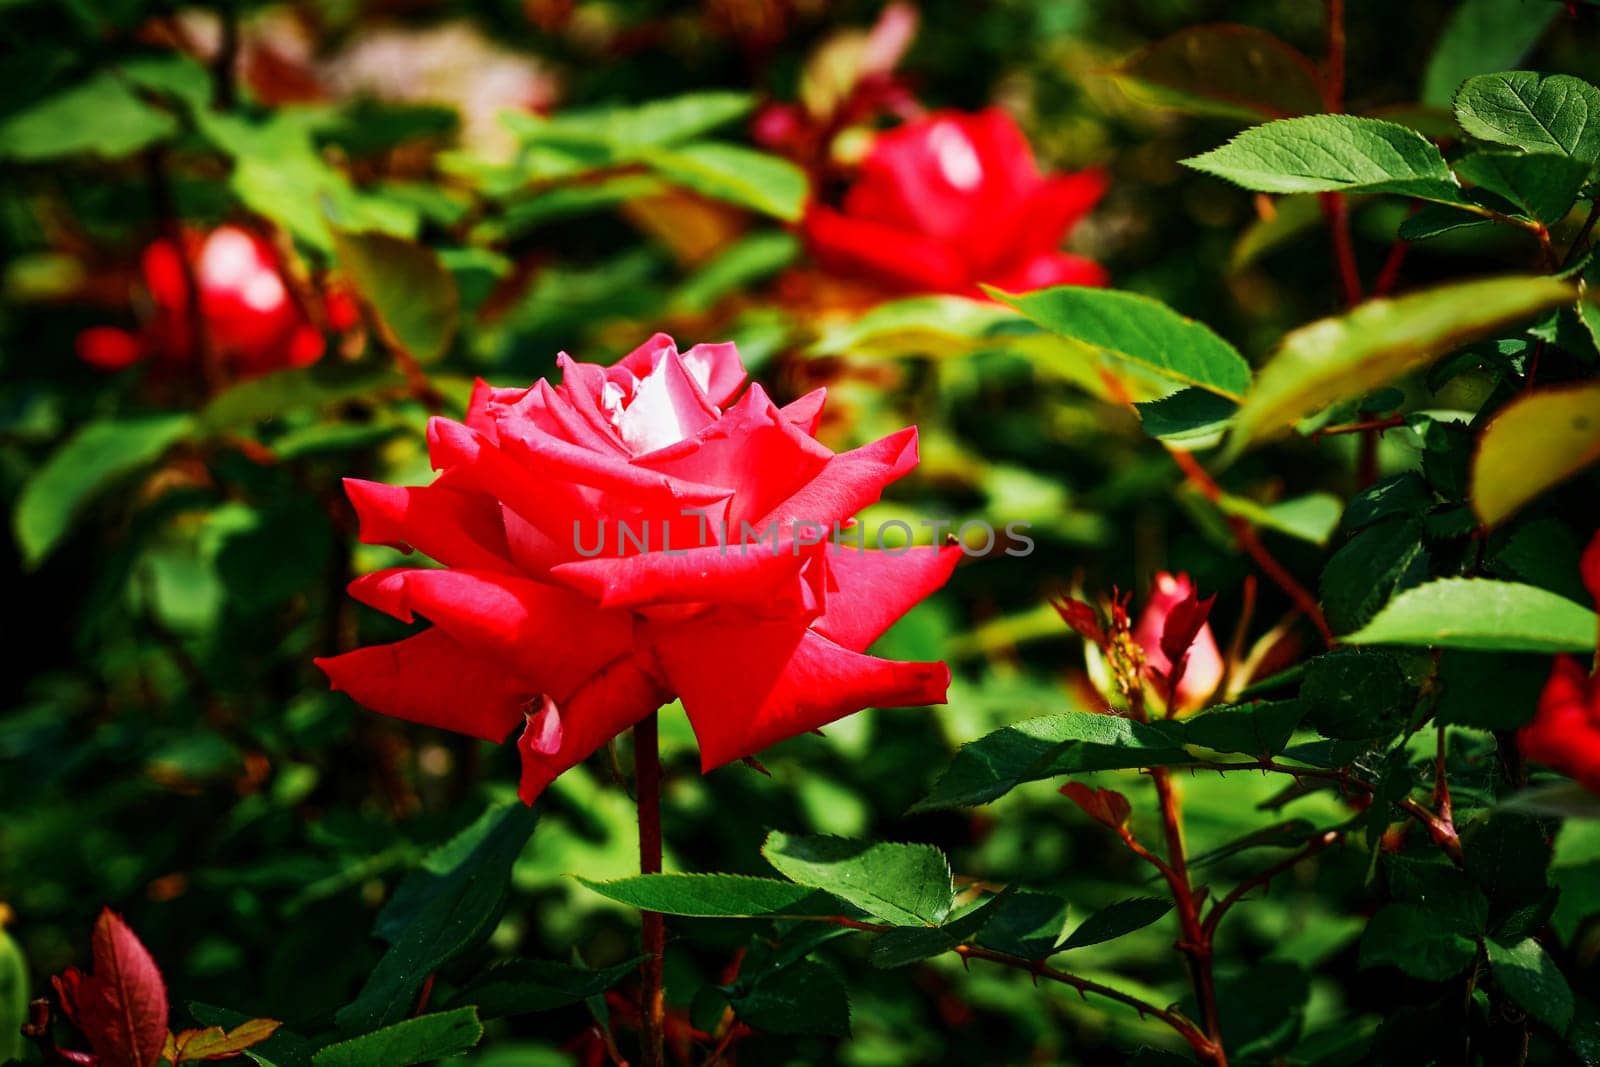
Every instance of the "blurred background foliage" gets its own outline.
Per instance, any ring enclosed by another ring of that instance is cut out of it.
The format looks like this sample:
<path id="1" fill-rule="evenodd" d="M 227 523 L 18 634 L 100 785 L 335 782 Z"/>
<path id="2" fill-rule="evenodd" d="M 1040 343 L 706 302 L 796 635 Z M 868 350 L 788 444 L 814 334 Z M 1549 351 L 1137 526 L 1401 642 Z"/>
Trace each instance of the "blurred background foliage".
<path id="1" fill-rule="evenodd" d="M 868 712 L 764 754 L 765 775 L 737 764 L 702 778 L 682 713 L 664 716 L 668 870 L 769 873 L 758 850 L 769 829 L 931 842 L 947 850 L 958 875 L 1058 892 L 1078 916 L 1155 883 L 1043 782 L 975 811 L 906 815 L 959 744 L 1017 720 L 1088 704 L 1080 642 L 1035 607 L 1063 588 L 1144 590 L 1156 568 L 1187 571 L 1218 600 L 1212 619 L 1224 643 L 1241 614 L 1248 562 L 1132 416 L 1051 360 L 934 337 L 862 334 L 859 299 L 817 276 L 793 233 L 805 174 L 752 152 L 752 106 L 826 92 L 829 44 L 872 25 L 882 4 L 817 0 L 365 2 L 178 7 L 141 0 L 7 0 L 0 34 L 0 231 L 6 251 L 0 329 L 0 486 L 16 519 L 0 739 L 0 894 L 34 983 L 83 958 L 86 929 L 103 902 L 121 909 L 160 962 L 176 1003 L 220 1004 L 314 1032 L 351 999 L 382 953 L 367 933 L 403 873 L 513 787 L 514 753 L 370 715 L 326 689 L 310 658 L 402 632 L 344 597 L 349 577 L 394 561 L 390 550 L 358 545 L 339 477 L 426 482 L 423 428 L 430 413 L 460 414 L 473 377 L 516 385 L 553 372 L 557 351 L 606 362 L 661 329 L 687 343 L 731 339 L 780 401 L 829 385 L 828 443 L 840 449 L 915 421 L 925 460 L 871 519 L 939 515 L 1032 522 L 1035 554 L 974 562 L 882 641 L 885 656 L 951 660 L 957 677 L 946 709 Z M 1232 135 L 1242 122 L 1151 107 L 1116 64 L 1182 28 L 1223 20 L 1262 28 L 1316 58 L 1325 50 L 1323 5 L 1300 0 L 926 0 L 898 74 L 928 107 L 1010 109 L 1052 169 L 1106 168 L 1111 190 L 1071 241 L 1125 287 L 1205 321 L 1256 359 L 1289 328 L 1342 306 L 1332 253 L 1314 208 L 1263 200 L 1177 165 Z M 943 956 L 906 973 L 873 969 L 859 945 L 822 952 L 848 979 L 853 1036 L 753 1036 L 738 1049 L 747 1062 L 1124 1062 L 1130 1048 L 1173 1039 L 1123 1007 Z M 370 313 L 341 331 L 321 318 L 328 351 L 316 366 L 239 381 L 215 358 L 108 373 L 74 355 L 83 330 L 139 320 L 139 256 L 149 242 L 230 222 L 263 236 L 305 299 L 355 285 Z M 616 755 L 601 756 L 552 787 L 493 936 L 442 981 L 511 955 L 605 967 L 634 958 L 636 916 L 577 884 L 637 870 L 634 819 Z M 1222 950 L 1265 1019 L 1374 1028 L 1403 978 L 1356 967 L 1367 859 L 1352 848 L 1238 912 Z M 1419 111 L 1433 47 L 1457 3 L 1349 3 L 1349 109 L 1447 123 L 1448 96 Z M 1300 500 L 1265 537 L 1291 570 L 1315 574 L 1353 476 L 1354 437 L 1248 455 L 1229 478 L 1259 506 Z M 1259 827 L 1281 781 L 1237 774 L 1184 782 L 1195 855 Z M 493 1021 L 474 1065 L 564 1062 L 593 1019 L 583 1003 Z M 752 924 L 672 920 L 668 997 L 684 1014 L 752 937 Z M 1413 247 L 1404 285 L 1535 264 L 1534 242 L 1492 230 Z M 1075 971 L 1146 984 L 1159 1005 L 1184 995 L 1164 925 L 1077 952 Z M 1527 66 L 1600 78 L 1600 10 L 1506 0 L 1544 30 Z M 1383 265 L 1405 206 L 1373 197 L 1353 203 L 1357 254 L 1367 277 Z M 1344 809 L 1327 795 L 1300 802 L 1294 815 L 1326 825 Z M 1263 584 L 1251 639 L 1289 606 Z M 705 93 L 678 116 L 628 111 L 654 101 Z M 1415 462 L 1403 445 L 1385 443 L 1385 470 Z M 1557 857 L 1594 854 L 1565 833 Z"/>

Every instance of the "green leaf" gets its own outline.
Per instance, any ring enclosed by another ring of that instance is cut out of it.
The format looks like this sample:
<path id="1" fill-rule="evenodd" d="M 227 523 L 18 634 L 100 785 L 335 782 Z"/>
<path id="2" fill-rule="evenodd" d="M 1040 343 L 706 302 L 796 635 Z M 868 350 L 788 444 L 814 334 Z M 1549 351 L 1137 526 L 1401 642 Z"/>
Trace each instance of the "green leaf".
<path id="1" fill-rule="evenodd" d="M 312 1067 L 403 1067 L 430 1062 L 460 1053 L 477 1045 L 484 1033 L 474 1008 L 468 1007 L 409 1019 L 359 1037 L 322 1048 L 312 1058 Z"/>
<path id="2" fill-rule="evenodd" d="M 861 908 L 881 920 L 898 925 L 935 925 L 943 923 L 952 910 L 954 893 L 949 864 L 943 853 L 932 845 L 870 842 L 823 836 L 800 837 L 772 832 L 761 849 L 768 862 L 784 876 L 801 885 L 821 889 Z"/>
<path id="3" fill-rule="evenodd" d="M 1460 84 L 1470 76 L 1508 69 L 1520 62 L 1560 12 L 1558 4 L 1532 4 L 1522 0 L 1462 0 L 1454 8 L 1430 56 L 1423 79 L 1422 100 L 1429 105 L 1449 106 Z"/>
<path id="4" fill-rule="evenodd" d="M 1523 395 L 1498 412 L 1482 433 L 1471 467 L 1471 500 L 1474 511 L 1486 528 L 1499 524 L 1537 497 L 1600 459 L 1600 383 L 1589 383 L 1548 388 Z"/>
<path id="5" fill-rule="evenodd" d="M 932 295 L 913 297 L 879 304 L 859 317 L 830 328 L 808 350 L 809 354 L 895 357 L 911 355 L 942 357 L 964 355 L 995 343 L 989 339 L 996 326 L 1019 321 L 1014 312 L 992 302 L 951 295 Z"/>
<path id="6" fill-rule="evenodd" d="M 30 987 L 26 962 L 21 950 L 4 929 L 0 927 L 0 1063 L 22 1058 L 24 1050 L 24 1041 L 21 1031 L 23 1025 L 29 1022 Z"/>
<path id="7" fill-rule="evenodd" d="M 636 908 L 668 914 L 704 917 L 749 917 L 816 914 L 837 910 L 810 888 L 767 878 L 729 874 L 654 874 L 634 876 L 602 882 L 578 878 L 586 887 L 611 899 Z"/>
<path id="8" fill-rule="evenodd" d="M 1134 293 L 1078 286 L 1061 286 L 1015 295 L 985 286 L 987 292 L 1049 331 L 1181 384 L 1201 388 L 1226 398 L 1237 400 L 1250 386 L 1250 368 L 1236 349 L 1203 324 L 1180 315 L 1159 301 Z"/>
<path id="9" fill-rule="evenodd" d="M 1151 925 L 1166 915 L 1173 906 L 1171 899 L 1140 897 L 1118 901 L 1093 913 L 1070 934 L 1059 948 L 1064 951 L 1106 942 Z"/>
<path id="10" fill-rule="evenodd" d="M 1241 231 L 1230 253 L 1229 272 L 1239 272 L 1255 263 L 1263 257 L 1282 248 L 1293 247 L 1298 238 L 1324 224 L 1319 197 L 1313 194 L 1281 196 L 1272 201 L 1270 213 L 1254 219 Z"/>
<path id="11" fill-rule="evenodd" d="M 1589 164 L 1571 157 L 1554 153 L 1523 153 L 1507 151 L 1482 151 L 1468 156 L 1454 163 L 1457 174 L 1474 185 L 1502 197 L 1530 218 L 1546 224 L 1553 224 L 1563 219 L 1573 206 L 1589 172 Z"/>
<path id="12" fill-rule="evenodd" d="M 1413 518 L 1396 517 L 1362 528 L 1330 558 L 1322 573 L 1319 586 L 1328 622 L 1335 632 L 1342 633 L 1357 629 L 1368 622 L 1389 597 L 1393 590 L 1412 576 L 1414 568 L 1426 561 L 1421 522 Z"/>
<path id="13" fill-rule="evenodd" d="M 1268 32 L 1248 26 L 1220 24 L 1184 28 L 1136 52 L 1110 71 L 1118 83 L 1135 101 L 1188 113 L 1255 120 L 1286 117 L 1320 111 L 1323 105 L 1315 66 L 1303 54 Z"/>
<path id="14" fill-rule="evenodd" d="M 198 414 L 200 428 L 207 433 L 236 433 L 259 422 L 303 411 L 319 411 L 356 399 L 371 398 L 384 391 L 402 388 L 406 385 L 403 375 L 391 368 L 354 365 L 325 361 L 311 367 L 283 369 L 233 385 L 214 396 Z"/>
<path id="15" fill-rule="evenodd" d="M 1457 725 L 1484 730 L 1507 731 L 1518 729 L 1531 719 L 1549 672 L 1549 659 L 1539 655 L 1476 652 L 1451 649 L 1440 656 L 1435 690 L 1439 695 L 1434 709 L 1438 725 Z"/>
<path id="16" fill-rule="evenodd" d="M 179 127 L 174 117 L 139 98 L 124 82 L 109 72 L 102 72 L 82 83 L 48 97 L 0 123 L 0 156 L 27 163 L 90 152 L 104 159 L 119 159 L 174 135 Z"/>
<path id="17" fill-rule="evenodd" d="M 515 959 L 497 963 L 478 975 L 450 999 L 450 1006 L 473 1006 L 482 1020 L 548 1010 L 581 1001 L 604 992 L 634 973 L 645 956 L 607 968 L 592 970 L 547 960 Z"/>
<path id="18" fill-rule="evenodd" d="M 1218 706 L 1184 720 L 1184 735 L 1186 743 L 1221 752 L 1241 753 L 1259 758 L 1274 757 L 1286 747 L 1306 709 L 1305 705 L 1295 699 L 1236 706 Z"/>
<path id="19" fill-rule="evenodd" d="M 712 310 L 719 301 L 776 273 L 791 264 L 799 254 L 801 244 L 793 234 L 780 231 L 761 231 L 744 238 L 720 254 L 676 290 L 670 303 L 671 314 L 703 314 Z"/>
<path id="20" fill-rule="evenodd" d="M 1042 959 L 1052 954 L 1064 939 L 1069 910 L 1067 902 L 1059 896 L 1038 892 L 1020 891 L 1006 894 L 997 898 L 975 940 L 979 945 L 1024 959 Z"/>
<path id="21" fill-rule="evenodd" d="M 87 424 L 57 450 L 31 475 L 21 490 L 13 517 L 13 528 L 26 568 L 36 568 L 66 535 L 83 509 L 97 496 L 123 478 L 152 463 L 193 429 L 194 419 L 186 414 L 163 414 L 100 420 Z"/>
<path id="22" fill-rule="evenodd" d="M 1574 781 L 1562 781 L 1546 785 L 1522 790 L 1503 799 L 1497 809 L 1530 815 L 1570 819 L 1600 819 L 1600 796 Z"/>
<path id="23" fill-rule="evenodd" d="M 740 146 L 711 143 L 700 143 L 671 148 L 648 149 L 638 158 L 664 179 L 696 192 L 790 222 L 798 222 L 803 212 L 808 185 L 805 173 L 788 160 Z"/>
<path id="24" fill-rule="evenodd" d="M 374 313 L 387 343 L 424 364 L 435 362 L 445 354 L 456 329 L 459 310 L 459 296 L 455 280 L 433 249 L 421 244 L 380 232 L 351 233 L 335 230 L 333 240 L 340 264 Z"/>
<path id="25" fill-rule="evenodd" d="M 1288 334 L 1260 372 L 1256 384 L 1235 416 L 1231 446 L 1236 452 L 1254 441 L 1279 433 L 1298 420 L 1336 402 L 1364 395 L 1459 347 L 1572 301 L 1575 292 L 1567 284 L 1547 277 L 1511 276 L 1453 283 L 1397 298 L 1369 300 L 1348 313 L 1318 321 Z"/>
<path id="26" fill-rule="evenodd" d="M 1135 404 L 1144 431 L 1151 436 L 1175 444 L 1185 444 L 1202 447 L 1216 439 L 1226 429 L 1237 406 L 1234 401 L 1201 388 L 1185 388 L 1158 400 Z"/>
<path id="27" fill-rule="evenodd" d="M 634 106 L 613 106 L 563 111 L 549 118 L 526 113 L 507 113 L 504 121 L 527 143 L 600 143 L 619 149 L 666 146 L 687 141 L 729 123 L 749 113 L 756 101 L 748 92 L 710 91 L 687 94 Z"/>
<path id="28" fill-rule="evenodd" d="M 1564 1032 L 1572 1019 L 1574 1007 L 1572 991 L 1558 967 L 1535 939 L 1527 938 L 1509 946 L 1490 939 L 1486 945 L 1492 976 L 1503 993 L 1531 1016 L 1559 1033 Z"/>
<path id="29" fill-rule="evenodd" d="M 870 955 L 873 965 L 883 969 L 895 969 L 950 950 L 972 940 L 1011 895 L 1008 891 L 983 901 L 939 926 L 931 927 L 910 926 L 897 928 L 883 933 L 874 940 Z"/>
<path id="30" fill-rule="evenodd" d="M 1332 114 L 1283 119 L 1246 129 L 1220 148 L 1182 161 L 1187 166 L 1259 192 L 1278 193 L 1330 192 L 1369 193 L 1387 192 L 1450 203 L 1465 202 L 1459 186 L 1434 143 L 1409 128 L 1384 120 Z"/>
<path id="31" fill-rule="evenodd" d="M 262 1067 L 310 1067 L 314 1050 L 314 1045 L 304 1037 L 280 1026 L 267 1040 L 251 1046 L 244 1054 L 251 1060 Z M 244 1013 L 199 1002 L 189 1001 L 186 1005 L 190 1014 L 202 1027 L 222 1027 L 231 1030 L 251 1022 L 252 1016 Z"/>
<path id="32" fill-rule="evenodd" d="M 1510 71 L 1471 77 L 1461 86 L 1454 99 L 1455 116 L 1464 131 L 1479 139 L 1523 149 L 1555 151 L 1592 164 L 1600 155 L 1600 90 L 1576 77 L 1524 71 Z"/>
<path id="33" fill-rule="evenodd" d="M 748 1025 L 764 1033 L 801 1035 L 810 1034 L 844 1037 L 850 1034 L 850 1008 L 847 988 L 837 972 L 826 964 L 812 960 L 800 960 L 778 970 L 762 975 L 747 992 L 728 997 L 735 1014 Z"/>
<path id="34" fill-rule="evenodd" d="M 1457 925 L 1443 921 L 1437 913 L 1417 904 L 1393 903 L 1383 907 L 1372 917 L 1363 936 L 1360 951 L 1360 964 L 1363 968 L 1391 965 L 1414 977 L 1430 981 L 1443 981 L 1460 973 L 1471 964 L 1477 953 L 1477 942 L 1474 937 L 1460 931 Z"/>
<path id="35" fill-rule="evenodd" d="M 1324 737 L 1349 739 L 1373 738 L 1396 732 L 1403 726 L 1411 705 L 1413 694 L 1398 663 L 1387 653 L 1367 650 L 1340 649 L 1312 660 L 1307 664 L 1300 697 L 1309 707 L 1307 719 Z"/>
<path id="36" fill-rule="evenodd" d="M 1344 639 L 1349 644 L 1386 644 L 1473 650 L 1548 653 L 1593 651 L 1598 620 L 1594 611 L 1549 591 L 1518 583 L 1479 579 L 1441 579 L 1401 592 L 1362 630 Z"/>
<path id="37" fill-rule="evenodd" d="M 1325 545 L 1338 525 L 1343 504 L 1336 495 L 1325 492 L 1319 492 L 1266 504 L 1224 492 L 1213 502 L 1222 513 L 1246 519 L 1253 526 L 1274 531 L 1317 545 Z"/>
<path id="38" fill-rule="evenodd" d="M 1156 766 L 1192 761 L 1182 747 L 1181 727 L 1174 723 L 1143 723 L 1117 716 L 1077 712 L 1020 721 L 963 746 L 927 797 L 915 804 L 911 811 L 919 812 L 985 804 L 1023 783 L 1084 771 Z"/>
<path id="39" fill-rule="evenodd" d="M 1479 214 L 1440 204 L 1428 204 L 1405 218 L 1398 227 L 1397 235 L 1400 239 L 1413 242 L 1427 240 L 1456 230 L 1477 227 L 1493 227 L 1494 221 Z"/>
<path id="40" fill-rule="evenodd" d="M 390 942 L 390 947 L 374 969 L 356 1000 L 336 1014 L 342 1032 L 363 1032 L 395 1022 L 410 1012 L 426 975 L 487 938 L 498 920 L 509 882 L 511 868 L 532 833 L 537 820 L 536 810 L 518 802 L 494 807 L 424 861 L 420 869 L 407 876 L 378 917 L 376 932 Z"/>

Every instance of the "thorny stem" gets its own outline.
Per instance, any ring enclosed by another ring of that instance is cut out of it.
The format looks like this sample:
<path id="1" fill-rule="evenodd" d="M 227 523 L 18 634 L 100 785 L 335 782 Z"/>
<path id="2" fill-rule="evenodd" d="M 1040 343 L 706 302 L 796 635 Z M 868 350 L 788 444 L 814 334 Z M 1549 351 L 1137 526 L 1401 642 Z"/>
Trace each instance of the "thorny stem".
<path id="1" fill-rule="evenodd" d="M 1164 1009 L 1132 995 L 1088 979 L 1046 966 L 1043 960 L 1024 959 L 974 945 L 963 943 L 950 949 L 966 962 L 972 959 L 984 960 L 1030 973 L 1036 981 L 1042 978 L 1072 987 L 1082 994 L 1093 993 L 1132 1007 L 1142 1015 L 1154 1017 L 1174 1029 L 1202 1058 L 1214 1063 L 1220 1063 L 1221 1049 L 1191 1020 L 1175 1009 Z M 823 916 L 820 921 L 852 929 L 882 933 L 894 928 L 887 925 L 861 921 L 841 916 Z"/>
<path id="2" fill-rule="evenodd" d="M 1177 947 L 1189 960 L 1197 1001 L 1200 1006 L 1207 1034 L 1213 1047 L 1210 1055 L 1202 1057 L 1219 1067 L 1226 1067 L 1227 1059 L 1222 1045 L 1220 1023 L 1212 964 L 1212 942 L 1210 932 L 1203 927 L 1200 918 L 1200 899 L 1196 896 L 1189 878 L 1182 834 L 1181 809 L 1178 793 L 1166 768 L 1152 768 L 1151 773 L 1159 797 L 1167 849 L 1167 862 L 1163 871 L 1172 891 L 1180 922 L 1181 937 Z"/>
<path id="3" fill-rule="evenodd" d="M 1222 899 L 1213 904 L 1203 923 L 1203 928 L 1208 935 L 1213 934 L 1226 912 L 1242 900 L 1254 888 L 1267 886 L 1274 877 L 1291 869 L 1304 860 L 1319 853 L 1342 838 L 1341 832 L 1331 830 L 1311 840 L 1305 847 L 1283 860 L 1272 865 L 1238 885 Z"/>
<path id="4" fill-rule="evenodd" d="M 657 712 L 652 712 L 633 727 L 641 874 L 656 874 L 662 872 L 662 839 L 660 809 L 660 764 Z M 641 942 L 646 958 L 641 967 L 644 1000 L 641 1005 L 643 1062 L 647 1067 L 664 1067 L 664 996 L 663 992 L 664 918 L 660 912 L 641 911 Z"/>
<path id="5" fill-rule="evenodd" d="M 1290 597 L 1291 601 L 1303 612 L 1316 628 L 1326 644 L 1331 645 L 1337 642 L 1316 599 L 1282 566 L 1261 541 L 1254 527 L 1243 517 L 1223 513 L 1236 542 L 1256 563 L 1259 568 Z M 1218 504 L 1223 494 L 1216 482 L 1190 453 L 1168 446 L 1168 452 L 1191 483 L 1211 503 Z"/>
<path id="6" fill-rule="evenodd" d="M 1326 644 L 1333 645 L 1336 641 L 1317 601 L 1276 559 L 1265 546 L 1247 519 L 1224 512 L 1223 516 L 1238 546 L 1249 555 L 1263 572 L 1286 593 L 1299 610 L 1311 620 Z M 1167 452 L 1185 476 L 1208 501 L 1218 508 L 1224 491 L 1189 452 L 1167 445 Z M 1101 378 L 1109 393 L 1121 404 L 1134 410 L 1132 397 L 1119 379 L 1108 372 L 1103 372 Z"/>
<path id="7" fill-rule="evenodd" d="M 1349 788 L 1368 795 L 1375 793 L 1373 785 L 1352 777 L 1345 771 L 1283 765 L 1269 758 L 1257 761 L 1232 763 L 1201 761 L 1184 765 L 1194 769 L 1213 770 L 1221 773 L 1252 770 L 1285 774 L 1298 780 L 1305 779 L 1324 780 L 1338 783 L 1342 791 Z M 1465 860 L 1458 834 L 1451 819 L 1430 810 L 1410 797 L 1395 802 L 1396 806 L 1427 828 L 1431 837 L 1454 863 L 1460 866 Z"/>
<path id="8" fill-rule="evenodd" d="M 1406 425 L 1406 415 L 1394 415 L 1382 418 L 1324 428 L 1314 432 L 1313 437 L 1322 437 L 1377 430 L 1380 431 Z"/>

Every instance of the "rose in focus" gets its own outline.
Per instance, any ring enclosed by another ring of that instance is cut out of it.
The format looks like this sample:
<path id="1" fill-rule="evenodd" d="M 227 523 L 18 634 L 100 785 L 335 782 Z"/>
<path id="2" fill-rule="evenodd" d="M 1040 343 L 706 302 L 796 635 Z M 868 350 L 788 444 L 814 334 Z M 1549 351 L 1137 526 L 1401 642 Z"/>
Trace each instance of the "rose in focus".
<path id="1" fill-rule="evenodd" d="M 100 326 L 83 331 L 76 340 L 79 357 L 102 370 L 118 370 L 148 359 L 175 366 L 193 364 L 203 353 L 195 328 L 203 331 L 203 348 L 235 377 L 247 377 L 286 367 L 308 366 L 322 358 L 326 338 L 291 290 L 275 250 L 262 238 L 239 227 L 223 226 L 204 235 L 185 235 L 182 253 L 174 242 L 163 239 L 152 242 L 143 252 L 140 267 L 147 307 L 138 331 Z M 319 313 L 328 326 L 336 331 L 352 328 L 359 316 L 350 296 L 335 290 L 323 298 Z M 198 289 L 198 315 L 192 307 L 191 291 Z M 191 257 L 187 269 L 182 255 Z"/>
<path id="2" fill-rule="evenodd" d="M 1533 720 L 1517 733 L 1518 747 L 1525 757 L 1553 768 L 1575 779 L 1587 789 L 1600 793 L 1600 677 L 1569 655 L 1559 655 L 1544 688 Z M 1581 558 L 1581 575 L 1590 594 L 1600 605 L 1600 533 L 1596 533 Z"/>
<path id="3" fill-rule="evenodd" d="M 1063 284 L 1104 285 L 1109 278 L 1099 263 L 1060 251 L 1059 244 L 1106 190 L 1105 175 L 1093 170 L 1061 175 L 1041 175 L 1023 132 L 1006 112 L 992 108 L 974 114 L 937 111 L 878 135 L 838 209 L 814 202 L 808 209 L 802 228 L 812 255 L 831 271 L 862 278 L 893 292 L 981 295 L 980 283 L 1018 291 Z"/>
<path id="4" fill-rule="evenodd" d="M 434 484 L 410 489 L 348 479 L 364 542 L 418 550 L 444 566 L 382 570 L 351 583 L 352 596 L 405 622 L 420 616 L 434 625 L 402 641 L 318 661 L 334 686 L 375 711 L 499 742 L 520 725 L 521 797 L 530 803 L 555 777 L 676 696 L 684 703 L 707 770 L 870 706 L 917 706 L 944 702 L 950 674 L 942 663 L 898 663 L 862 651 L 906 611 L 944 583 L 962 553 L 957 545 L 877 553 L 793 539 L 725 547 L 722 532 L 844 522 L 917 464 L 915 427 L 838 455 L 814 439 L 825 395 L 820 389 L 780 409 L 746 374 L 733 344 L 699 345 L 680 354 L 670 337 L 658 335 L 611 367 L 558 358 L 564 381 L 508 390 L 478 383 L 464 423 L 434 417 L 427 432 Z M 624 526 L 670 535 L 671 553 L 624 537 Z"/>

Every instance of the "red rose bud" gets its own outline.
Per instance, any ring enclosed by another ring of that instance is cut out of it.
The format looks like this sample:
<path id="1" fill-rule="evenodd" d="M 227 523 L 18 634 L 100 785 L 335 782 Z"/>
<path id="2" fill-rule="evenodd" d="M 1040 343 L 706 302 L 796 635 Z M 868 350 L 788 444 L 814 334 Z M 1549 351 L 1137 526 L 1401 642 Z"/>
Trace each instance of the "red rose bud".
<path id="1" fill-rule="evenodd" d="M 478 383 L 464 423 L 435 417 L 428 428 L 431 461 L 440 475 L 431 486 L 404 488 L 348 479 L 364 542 L 421 551 L 442 567 L 397 568 L 359 577 L 349 590 L 361 602 L 409 623 L 420 616 L 433 625 L 402 641 L 317 661 L 335 687 L 378 712 L 499 742 L 520 727 L 521 797 L 530 803 L 555 777 L 676 696 L 683 701 L 707 770 L 866 708 L 943 703 L 950 675 L 943 663 L 898 663 L 862 652 L 905 612 L 944 583 L 962 553 L 959 545 L 869 552 L 856 543 L 830 545 L 826 537 L 917 464 L 915 427 L 841 455 L 815 441 L 822 389 L 779 409 L 758 384 L 742 390 L 745 372 L 732 344 L 699 345 L 682 353 L 660 334 L 610 368 L 559 357 L 564 381 L 510 390 Z"/>
<path id="2" fill-rule="evenodd" d="M 1206 618 L 1214 598 L 1199 602 L 1192 582 L 1186 574 L 1175 575 L 1163 571 L 1156 575 L 1151 594 L 1134 630 L 1134 638 L 1144 652 L 1148 672 L 1170 683 L 1175 676 L 1178 710 L 1193 710 L 1203 705 L 1221 683 L 1224 670 L 1221 654 Z"/>
<path id="3" fill-rule="evenodd" d="M 1027 141 L 1013 119 L 997 108 L 973 114 L 952 111 L 934 112 L 879 135 L 838 210 L 813 202 L 802 225 L 812 255 L 832 271 L 866 278 L 895 293 L 937 292 L 981 296 L 980 282 L 1016 292 L 1061 284 L 1104 285 L 1108 275 L 1097 263 L 1058 250 L 1067 233 L 1096 203 L 1108 184 L 1100 171 L 1041 176 Z"/>
<path id="4" fill-rule="evenodd" d="M 207 348 L 237 376 L 251 376 L 286 367 L 306 366 L 320 360 L 325 348 L 324 337 L 292 295 L 275 251 L 267 241 L 239 227 L 223 226 L 204 236 L 186 235 L 183 246 L 192 258 L 193 283 L 199 292 L 199 321 Z M 141 257 L 141 272 L 152 310 L 137 333 L 101 327 L 83 331 L 76 344 L 81 359 L 103 369 L 114 370 L 151 358 L 173 365 L 190 364 L 198 358 L 190 285 L 179 250 L 168 240 L 150 243 Z M 330 302 L 330 323 L 338 306 Z"/>

